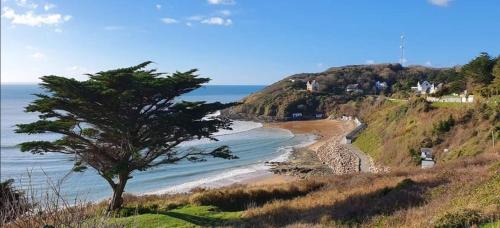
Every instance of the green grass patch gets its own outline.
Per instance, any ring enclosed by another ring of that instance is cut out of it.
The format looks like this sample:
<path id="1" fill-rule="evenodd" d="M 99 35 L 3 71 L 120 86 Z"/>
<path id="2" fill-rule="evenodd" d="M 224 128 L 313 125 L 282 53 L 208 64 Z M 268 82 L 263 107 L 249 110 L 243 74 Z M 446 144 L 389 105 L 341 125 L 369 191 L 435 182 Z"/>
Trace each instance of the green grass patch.
<path id="1" fill-rule="evenodd" d="M 122 225 L 126 227 L 196 227 L 219 226 L 238 220 L 241 216 L 241 212 L 224 212 L 213 206 L 192 206 L 188 205 L 177 209 L 159 212 L 155 214 L 150 213 L 135 215 L 127 217 L 113 219 L 110 223 Z"/>
<path id="2" fill-rule="evenodd" d="M 497 220 L 497 221 L 485 224 L 478 226 L 481 228 L 496 228 L 500 227 L 500 220 Z"/>
<path id="3" fill-rule="evenodd" d="M 382 145 L 382 138 L 381 138 L 379 133 L 375 132 L 374 128 L 369 127 L 360 133 L 360 134 L 353 143 L 358 148 L 365 153 L 366 153 L 376 159 L 380 156 L 378 150 Z"/>
<path id="4" fill-rule="evenodd" d="M 470 105 L 470 103 L 466 103 L 452 102 L 433 102 L 432 104 L 431 102 L 431 107 L 436 108 L 452 108 L 465 107 Z"/>

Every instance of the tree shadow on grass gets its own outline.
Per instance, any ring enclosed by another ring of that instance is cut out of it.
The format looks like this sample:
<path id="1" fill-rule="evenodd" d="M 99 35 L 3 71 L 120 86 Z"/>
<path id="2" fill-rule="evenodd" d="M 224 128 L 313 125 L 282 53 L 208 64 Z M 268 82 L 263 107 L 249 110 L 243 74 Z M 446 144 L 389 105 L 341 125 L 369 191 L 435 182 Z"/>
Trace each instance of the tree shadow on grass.
<path id="1" fill-rule="evenodd" d="M 278 208 L 274 209 L 271 213 L 265 214 L 250 218 L 244 222 L 251 226 L 284 226 L 297 223 L 318 223 L 325 218 L 348 225 L 354 225 L 359 224 L 372 218 L 379 215 L 390 215 L 398 211 L 422 205 L 426 203 L 425 194 L 431 189 L 446 182 L 442 180 L 415 182 L 410 179 L 405 179 L 393 187 L 387 187 L 365 194 L 353 195 L 342 201 L 336 202 L 331 205 L 314 207 L 306 209 L 294 209 L 286 207 Z"/>

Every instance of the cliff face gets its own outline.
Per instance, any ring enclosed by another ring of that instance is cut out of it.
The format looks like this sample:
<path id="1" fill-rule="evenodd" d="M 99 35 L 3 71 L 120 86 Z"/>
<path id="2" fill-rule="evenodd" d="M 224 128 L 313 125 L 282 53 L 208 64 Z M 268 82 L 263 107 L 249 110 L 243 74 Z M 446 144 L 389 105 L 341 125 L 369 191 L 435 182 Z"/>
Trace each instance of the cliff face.
<path id="1" fill-rule="evenodd" d="M 291 117 L 293 113 L 301 113 L 305 118 L 312 117 L 319 113 L 327 115 L 341 112 L 339 104 L 344 104 L 351 100 L 355 100 L 363 95 L 378 94 L 392 95 L 397 94 L 403 95 L 410 92 L 411 87 L 416 85 L 418 81 L 427 80 L 437 83 L 446 81 L 447 74 L 453 73 L 453 69 L 437 69 L 418 66 L 410 67 L 403 67 L 398 64 L 381 64 L 377 65 L 358 65 L 332 68 L 320 73 L 305 73 L 289 76 L 245 98 L 240 105 L 233 108 L 228 112 L 232 118 L 240 118 L 266 120 L 284 120 Z M 306 82 L 316 80 L 319 84 L 319 91 L 315 93 L 306 91 Z M 357 84 L 357 91 L 346 91 L 347 85 Z M 384 82 L 388 85 L 384 88 L 376 87 L 376 81 Z"/>

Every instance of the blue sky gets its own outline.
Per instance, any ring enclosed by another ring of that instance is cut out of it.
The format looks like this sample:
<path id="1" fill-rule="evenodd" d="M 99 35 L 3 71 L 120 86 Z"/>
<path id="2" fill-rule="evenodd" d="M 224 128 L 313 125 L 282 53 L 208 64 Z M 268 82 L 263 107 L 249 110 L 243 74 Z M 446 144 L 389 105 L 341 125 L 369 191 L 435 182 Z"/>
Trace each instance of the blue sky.
<path id="1" fill-rule="evenodd" d="M 211 84 L 269 84 L 291 74 L 305 72 L 318 72 L 332 66 L 356 64 L 398 62 L 400 36 L 403 32 L 407 38 L 406 47 L 406 63 L 442 67 L 463 64 L 484 50 L 495 56 L 500 54 L 500 31 L 496 25 L 500 20 L 500 5 L 498 0 L 294 0 L 117 0 L 64 0 L 2 0 L 1 31 L 1 83 L 36 82 L 40 76 L 51 74 L 86 79 L 82 74 L 134 65 L 147 60 L 156 62 L 153 66 L 163 72 L 182 71 L 198 67 L 201 75 L 211 77 Z"/>

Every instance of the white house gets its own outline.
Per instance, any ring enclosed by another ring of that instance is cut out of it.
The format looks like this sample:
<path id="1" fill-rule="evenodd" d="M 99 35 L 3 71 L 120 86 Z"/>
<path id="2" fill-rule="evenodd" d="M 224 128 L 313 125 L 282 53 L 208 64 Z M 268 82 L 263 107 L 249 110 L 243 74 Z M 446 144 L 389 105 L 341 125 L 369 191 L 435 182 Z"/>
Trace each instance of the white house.
<path id="1" fill-rule="evenodd" d="M 388 86 L 386 82 L 384 82 L 376 81 L 376 82 L 375 86 L 378 91 L 385 90 Z"/>
<path id="2" fill-rule="evenodd" d="M 314 92 L 318 92 L 319 90 L 319 83 L 315 80 L 311 81 L 313 82 L 309 81 L 306 83 L 306 87 L 307 91 Z"/>
<path id="3" fill-rule="evenodd" d="M 351 93 L 363 93 L 363 90 L 359 88 L 359 84 L 349 84 L 348 86 L 347 84 L 346 91 L 346 92 Z"/>
<path id="4" fill-rule="evenodd" d="M 410 89 L 414 90 L 419 93 L 424 94 L 433 94 L 437 92 L 438 90 L 438 88 L 432 82 L 432 84 L 427 81 L 423 81 L 422 83 L 418 82 L 416 87 L 413 87 Z"/>

